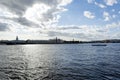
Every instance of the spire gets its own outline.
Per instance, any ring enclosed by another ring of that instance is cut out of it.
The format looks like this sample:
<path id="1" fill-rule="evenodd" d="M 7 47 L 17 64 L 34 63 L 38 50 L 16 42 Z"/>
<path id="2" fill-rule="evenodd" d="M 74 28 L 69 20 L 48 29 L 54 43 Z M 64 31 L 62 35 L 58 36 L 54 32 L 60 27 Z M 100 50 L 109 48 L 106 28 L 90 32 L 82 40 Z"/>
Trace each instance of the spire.
<path id="1" fill-rule="evenodd" d="M 57 36 L 56 38 L 56 44 L 57 42 Z"/>
<path id="2" fill-rule="evenodd" d="M 17 35 L 16 37 L 16 41 L 18 41 L 19 40 Z"/>

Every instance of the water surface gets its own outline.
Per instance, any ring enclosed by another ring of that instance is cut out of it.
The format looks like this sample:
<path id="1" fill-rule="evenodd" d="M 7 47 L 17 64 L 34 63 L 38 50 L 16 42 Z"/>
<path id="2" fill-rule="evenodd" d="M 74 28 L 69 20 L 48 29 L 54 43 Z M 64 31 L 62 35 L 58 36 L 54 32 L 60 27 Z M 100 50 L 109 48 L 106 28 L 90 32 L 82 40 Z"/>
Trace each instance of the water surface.
<path id="1" fill-rule="evenodd" d="M 0 80 L 120 80 L 120 44 L 116 43 L 112 44 L 111 42 L 111 44 L 107 44 L 107 46 L 91 46 L 91 44 L 53 44 L 33 45 L 8 45 L 10 46 L 4 45 L 0 45 Z"/>

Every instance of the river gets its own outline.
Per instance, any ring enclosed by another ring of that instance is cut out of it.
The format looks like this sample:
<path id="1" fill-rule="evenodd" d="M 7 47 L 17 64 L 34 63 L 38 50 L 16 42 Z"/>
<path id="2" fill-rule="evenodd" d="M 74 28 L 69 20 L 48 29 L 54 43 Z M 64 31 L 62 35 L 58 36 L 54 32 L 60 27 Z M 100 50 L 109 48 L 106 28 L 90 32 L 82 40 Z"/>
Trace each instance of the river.
<path id="1" fill-rule="evenodd" d="M 0 80 L 120 80 L 120 44 L 118 43 L 108 43 L 107 46 L 91 46 L 91 44 L 49 44 L 31 45 L 0 45 Z"/>

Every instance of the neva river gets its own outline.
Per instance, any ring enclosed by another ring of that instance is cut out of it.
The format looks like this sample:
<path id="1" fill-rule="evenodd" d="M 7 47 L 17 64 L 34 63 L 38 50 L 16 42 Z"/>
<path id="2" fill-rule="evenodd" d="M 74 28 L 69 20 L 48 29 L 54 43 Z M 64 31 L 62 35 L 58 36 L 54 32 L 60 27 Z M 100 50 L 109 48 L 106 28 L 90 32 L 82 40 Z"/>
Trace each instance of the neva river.
<path id="1" fill-rule="evenodd" d="M 106 45 L 108 46 L 91 46 L 91 44 L 53 44 L 33 45 L 0 45 L 0 80 L 120 80 L 120 44 L 116 43 L 112 44 L 113 43 L 110 43 Z"/>

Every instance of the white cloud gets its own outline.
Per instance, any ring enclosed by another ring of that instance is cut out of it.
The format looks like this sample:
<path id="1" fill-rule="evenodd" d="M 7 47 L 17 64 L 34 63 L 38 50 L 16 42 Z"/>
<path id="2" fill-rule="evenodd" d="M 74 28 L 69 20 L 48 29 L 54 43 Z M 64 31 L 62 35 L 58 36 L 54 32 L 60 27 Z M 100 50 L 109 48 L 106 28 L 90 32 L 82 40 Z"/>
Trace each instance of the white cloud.
<path id="1" fill-rule="evenodd" d="M 106 6 L 102 4 L 95 2 L 95 5 L 99 6 L 101 8 L 106 8 Z"/>
<path id="2" fill-rule="evenodd" d="M 90 19 L 91 19 L 95 18 L 94 14 L 89 11 L 84 11 L 84 16 Z"/>
<path id="3" fill-rule="evenodd" d="M 111 17 L 109 13 L 104 11 L 103 14 L 104 21 L 109 21 Z"/>
<path id="4" fill-rule="evenodd" d="M 0 8 L 0 18 L 17 18 L 18 16 L 14 14 L 13 14 L 7 10 L 7 9 L 3 7 L 4 8 Z M 3 12 L 3 10 L 4 10 L 4 11 Z"/>
<path id="5" fill-rule="evenodd" d="M 107 29 L 111 29 L 119 27 L 120 29 L 120 21 L 116 22 L 114 22 L 110 24 L 107 24 L 106 27 Z"/>
<path id="6" fill-rule="evenodd" d="M 63 26 L 53 27 L 49 29 L 43 31 L 41 32 L 45 34 L 49 36 L 47 37 L 55 37 L 57 36 L 61 38 L 62 37 L 66 37 L 62 39 L 68 38 L 71 39 L 72 39 L 74 38 L 80 40 L 98 40 L 102 39 L 100 40 L 104 39 L 115 38 L 114 36 L 116 33 L 120 33 L 118 32 L 114 33 L 110 30 L 113 29 L 111 30 L 115 29 L 120 28 L 120 22 L 113 22 L 113 23 L 100 26 L 101 25 L 79 25 L 81 26 L 73 25 L 69 25 Z"/>
<path id="7" fill-rule="evenodd" d="M 100 29 L 95 26 L 92 26 L 88 25 L 90 26 L 86 25 L 77 26 L 75 25 L 65 25 L 67 26 L 62 26 L 61 28 L 61 26 L 53 28 L 43 31 L 41 32 L 47 35 L 49 36 L 47 37 L 57 37 L 55 36 L 61 37 L 65 37 L 71 39 L 76 38 L 74 39 L 83 40 L 94 40 L 99 38 L 98 34 L 99 36 L 101 32 L 97 31 Z M 103 31 L 102 33 L 104 33 Z"/>
<path id="8" fill-rule="evenodd" d="M 114 6 L 113 5 L 118 3 L 117 0 L 105 0 L 103 1 L 107 4 L 106 5 L 110 6 Z"/>
<path id="9" fill-rule="evenodd" d="M 113 18 L 116 18 L 117 15 L 112 15 Z"/>
<path id="10" fill-rule="evenodd" d="M 90 3 L 92 3 L 96 0 L 87 0 L 89 4 Z"/>
<path id="11" fill-rule="evenodd" d="M 24 15 L 25 18 L 36 23 L 40 23 L 40 20 L 41 22 L 44 18 L 44 14 L 47 13 L 48 10 L 50 10 L 50 7 L 44 4 L 34 4 L 32 7 L 27 9 Z"/>
<path id="12" fill-rule="evenodd" d="M 65 6 L 71 3 L 73 1 L 71 0 L 58 0 L 58 3 L 60 3 L 60 6 Z"/>
<path id="13" fill-rule="evenodd" d="M 120 14 L 120 10 L 118 13 Z"/>
<path id="14" fill-rule="evenodd" d="M 112 12 L 115 12 L 115 9 L 112 9 Z"/>

